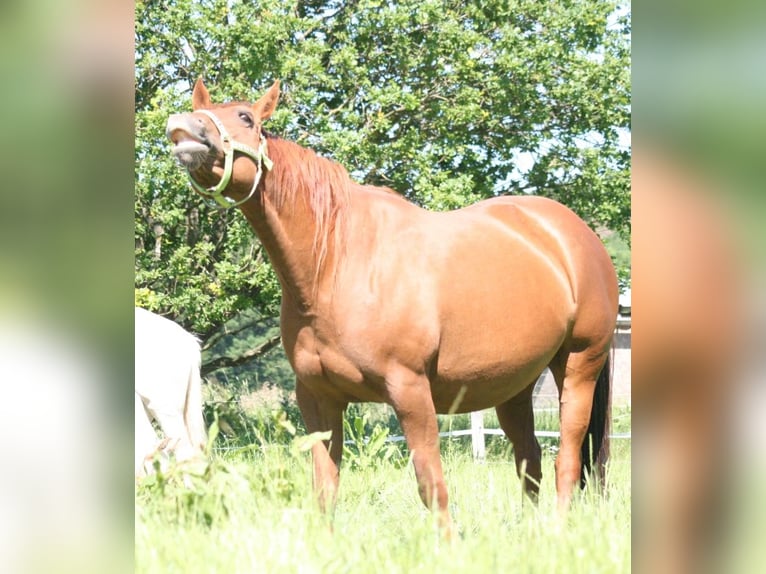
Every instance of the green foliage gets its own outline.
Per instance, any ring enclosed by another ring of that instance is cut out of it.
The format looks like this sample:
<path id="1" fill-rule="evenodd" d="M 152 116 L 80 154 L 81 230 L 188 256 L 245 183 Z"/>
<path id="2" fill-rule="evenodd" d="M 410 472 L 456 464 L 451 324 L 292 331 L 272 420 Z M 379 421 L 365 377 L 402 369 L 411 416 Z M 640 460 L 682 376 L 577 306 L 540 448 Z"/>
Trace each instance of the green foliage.
<path id="1" fill-rule="evenodd" d="M 286 505 L 305 496 L 306 489 L 311 486 L 305 479 L 305 473 L 295 471 L 306 465 L 306 457 L 301 454 L 299 440 L 305 439 L 296 439 L 292 449 L 277 445 L 238 449 L 228 458 L 209 453 L 210 458 L 207 462 L 199 461 L 179 463 L 171 462 L 165 470 L 155 464 L 155 473 L 141 480 L 136 493 L 138 507 L 154 505 L 161 519 L 173 523 L 209 527 L 218 527 L 226 523 L 243 499 L 258 498 Z"/>
<path id="2" fill-rule="evenodd" d="M 269 395 L 271 390 L 278 396 L 267 397 L 255 404 L 244 399 L 253 398 L 253 394 L 245 396 L 237 393 L 237 388 L 227 387 L 228 398 L 221 400 L 214 397 L 205 402 L 204 415 L 207 424 L 216 428 L 216 441 L 215 446 L 227 448 L 265 448 L 273 444 L 287 445 L 295 438 L 296 434 L 305 432 L 300 414 L 294 399 L 290 399 L 277 387 L 261 389 L 260 395 Z"/>
<path id="3" fill-rule="evenodd" d="M 522 506 L 521 489 L 512 463 L 489 454 L 485 464 L 476 464 L 471 458 L 470 447 L 453 450 L 442 459 L 450 491 L 451 510 L 460 534 L 451 544 L 439 536 L 434 518 L 425 511 L 419 499 L 411 465 L 404 467 L 379 460 L 368 468 L 346 468 L 342 471 L 338 503 L 331 526 L 321 514 L 311 491 L 311 464 L 306 452 L 291 448 L 215 453 L 207 472 L 191 478 L 190 489 L 177 474 L 160 491 L 149 478 L 136 487 L 135 572 L 387 572 L 495 572 L 507 569 L 538 573 L 569 572 L 576 574 L 626 572 L 630 570 L 630 445 L 615 443 L 609 469 L 610 484 L 604 496 L 589 490 L 577 495 L 572 508 L 563 523 L 556 509 L 553 458 L 547 451 L 543 459 L 543 478 L 539 507 Z"/>
<path id="4" fill-rule="evenodd" d="M 203 75 L 214 100 L 254 100 L 277 77 L 283 81 L 283 100 L 267 128 L 340 162 L 361 182 L 387 185 L 429 209 L 452 209 L 498 194 L 531 193 L 550 196 L 570 206 L 595 229 L 610 229 L 627 241 L 630 235 L 629 152 L 622 140 L 630 130 L 629 15 L 611 0 L 578 0 L 570 2 L 412 0 L 393 3 L 376 0 L 302 0 L 245 2 L 240 0 L 137 1 L 136 6 L 136 152 L 136 302 L 171 317 L 206 340 L 244 309 L 254 309 L 266 316 L 277 316 L 280 287 L 259 243 L 239 213 L 210 210 L 190 189 L 184 173 L 173 162 L 163 131 L 167 115 L 189 109 L 191 82 Z"/>
<path id="5" fill-rule="evenodd" d="M 405 460 L 397 446 L 387 441 L 389 434 L 389 429 L 381 424 L 376 424 L 370 428 L 367 413 L 364 413 L 360 416 L 345 416 L 344 421 L 344 433 L 345 441 L 343 451 L 343 466 L 359 469 L 364 469 L 373 467 L 381 461 L 386 462 L 397 461 L 401 464 Z"/>
<path id="6" fill-rule="evenodd" d="M 621 289 L 630 287 L 631 269 L 631 254 L 629 245 L 618 234 L 612 234 L 605 237 L 604 242 L 608 252 L 609 252 L 618 275 L 618 279 Z"/>

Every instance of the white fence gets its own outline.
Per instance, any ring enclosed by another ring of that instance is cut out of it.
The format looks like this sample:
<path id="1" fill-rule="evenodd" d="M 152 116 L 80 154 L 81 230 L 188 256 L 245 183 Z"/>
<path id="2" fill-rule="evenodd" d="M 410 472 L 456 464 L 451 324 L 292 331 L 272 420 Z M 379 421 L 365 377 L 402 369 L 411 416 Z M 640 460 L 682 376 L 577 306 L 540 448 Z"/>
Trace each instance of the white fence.
<path id="1" fill-rule="evenodd" d="M 501 429 L 489 428 L 484 427 L 482 411 L 471 412 L 471 429 L 440 432 L 439 436 L 443 438 L 448 438 L 466 436 L 471 436 L 472 444 L 472 448 L 474 459 L 478 461 L 483 461 L 486 455 L 485 436 L 490 435 L 505 436 L 505 434 Z M 534 434 L 538 437 L 545 437 L 556 438 L 560 437 L 559 431 L 552 431 L 536 430 Z M 618 433 L 609 435 L 611 439 L 631 439 L 631 433 Z M 400 442 L 405 440 L 405 436 L 392 436 L 387 438 L 387 442 Z M 344 441 L 348 444 L 351 444 L 355 441 Z"/>

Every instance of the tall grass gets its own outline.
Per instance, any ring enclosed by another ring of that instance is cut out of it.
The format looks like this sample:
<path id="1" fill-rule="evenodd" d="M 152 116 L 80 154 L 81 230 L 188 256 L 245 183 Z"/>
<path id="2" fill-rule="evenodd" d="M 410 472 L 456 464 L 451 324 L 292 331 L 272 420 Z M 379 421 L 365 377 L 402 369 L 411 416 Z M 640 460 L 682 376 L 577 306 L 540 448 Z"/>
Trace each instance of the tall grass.
<path id="1" fill-rule="evenodd" d="M 556 512 L 552 449 L 544 449 L 544 478 L 538 507 L 523 502 L 508 447 L 489 450 L 486 463 L 473 462 L 469 444 L 442 439 L 443 464 L 450 495 L 450 507 L 460 535 L 450 542 L 440 536 L 433 517 L 419 501 L 414 474 L 405 450 L 373 452 L 348 451 L 343 469 L 338 504 L 332 520 L 320 514 L 311 491 L 311 462 L 303 441 L 292 437 L 297 432 L 276 413 L 269 437 L 242 449 L 214 451 L 210 462 L 197 469 L 175 467 L 136 486 L 136 572 L 206 572 L 246 573 L 297 572 L 303 573 L 438 572 L 622 573 L 630 571 L 630 442 L 615 441 L 609 469 L 609 487 L 605 495 L 587 489 L 578 495 L 569 513 L 562 517 Z M 353 464 L 356 456 L 365 463 Z"/>

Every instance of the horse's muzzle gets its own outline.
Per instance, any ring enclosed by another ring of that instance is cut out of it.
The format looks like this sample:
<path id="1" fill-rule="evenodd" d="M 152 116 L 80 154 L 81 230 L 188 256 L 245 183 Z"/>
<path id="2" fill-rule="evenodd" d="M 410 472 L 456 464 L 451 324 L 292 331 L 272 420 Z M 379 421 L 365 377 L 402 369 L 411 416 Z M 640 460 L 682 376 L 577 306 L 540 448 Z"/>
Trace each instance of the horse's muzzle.
<path id="1" fill-rule="evenodd" d="M 206 136 L 207 131 L 203 121 L 189 114 L 173 114 L 168 119 L 166 130 L 166 135 L 174 145 L 172 153 L 181 164 L 189 169 L 193 169 L 201 165 L 212 149 Z"/>

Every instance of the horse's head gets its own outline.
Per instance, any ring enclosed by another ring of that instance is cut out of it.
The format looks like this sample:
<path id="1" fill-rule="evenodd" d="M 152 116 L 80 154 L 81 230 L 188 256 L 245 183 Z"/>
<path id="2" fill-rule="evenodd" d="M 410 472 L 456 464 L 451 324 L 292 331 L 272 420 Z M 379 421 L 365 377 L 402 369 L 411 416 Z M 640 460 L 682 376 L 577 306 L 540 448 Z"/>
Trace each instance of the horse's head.
<path id="1" fill-rule="evenodd" d="M 192 113 L 175 114 L 170 116 L 167 123 L 166 135 L 174 144 L 173 153 L 181 165 L 187 169 L 193 186 L 202 195 L 213 198 L 222 207 L 231 207 L 245 201 L 254 194 L 262 177 L 263 171 L 271 166 L 267 153 L 265 136 L 262 131 L 262 122 L 269 118 L 275 110 L 279 94 L 279 80 L 275 81 L 266 94 L 253 104 L 243 103 L 211 104 L 209 92 L 200 78 L 194 85 L 192 97 Z"/>

